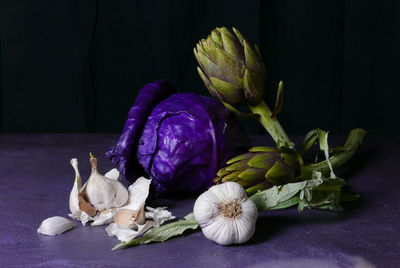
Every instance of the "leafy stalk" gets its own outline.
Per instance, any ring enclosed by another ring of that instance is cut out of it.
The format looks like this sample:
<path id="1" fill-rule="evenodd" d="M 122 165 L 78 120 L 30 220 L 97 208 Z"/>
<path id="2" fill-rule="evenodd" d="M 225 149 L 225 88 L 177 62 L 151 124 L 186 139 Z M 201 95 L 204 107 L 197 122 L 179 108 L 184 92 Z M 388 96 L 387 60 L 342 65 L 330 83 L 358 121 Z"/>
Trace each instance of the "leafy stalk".
<path id="1" fill-rule="evenodd" d="M 313 171 L 316 170 L 320 171 L 323 175 L 327 176 L 331 171 L 329 166 L 329 162 L 331 163 L 333 170 L 341 166 L 345 163 L 356 153 L 362 142 L 367 132 L 363 129 L 358 128 L 351 130 L 349 134 L 346 142 L 339 152 L 329 158 L 329 160 L 325 160 L 318 163 L 311 164 L 303 166 L 301 174 L 298 178 L 298 180 L 302 180 L 310 178 Z"/>
<path id="2" fill-rule="evenodd" d="M 277 117 L 272 115 L 271 111 L 264 101 L 260 101 L 255 105 L 249 105 L 250 110 L 254 113 L 259 115 L 258 120 L 271 136 L 279 148 L 283 146 L 290 148 L 294 148 L 294 145 L 289 138 L 277 119 Z"/>

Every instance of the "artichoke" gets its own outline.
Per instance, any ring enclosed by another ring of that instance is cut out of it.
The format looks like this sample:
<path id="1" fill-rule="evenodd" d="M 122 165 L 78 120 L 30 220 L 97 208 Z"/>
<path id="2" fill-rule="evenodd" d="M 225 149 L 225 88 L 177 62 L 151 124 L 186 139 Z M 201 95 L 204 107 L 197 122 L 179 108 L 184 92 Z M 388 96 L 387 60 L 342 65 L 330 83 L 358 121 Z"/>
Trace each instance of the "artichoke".
<path id="1" fill-rule="evenodd" d="M 194 53 L 200 67 L 197 67 L 198 73 L 211 94 L 218 99 L 231 111 L 241 116 L 252 117 L 256 117 L 272 137 L 279 147 L 283 146 L 292 148 L 294 145 L 288 137 L 277 119 L 277 114 L 282 106 L 283 84 L 281 81 L 278 90 L 276 105 L 273 113 L 264 101 L 266 70 L 262 57 L 257 46 L 252 47 L 243 37 L 241 33 L 235 28 L 233 28 L 233 33 L 224 27 L 214 29 L 207 39 L 201 39 L 194 49 Z M 236 107 L 242 104 L 247 104 L 252 113 L 243 113 Z"/>
<path id="2" fill-rule="evenodd" d="M 280 185 L 297 181 L 296 180 L 296 176 L 300 175 L 302 160 L 295 150 L 284 148 L 279 149 L 263 146 L 258 146 L 249 149 L 249 152 L 244 154 L 239 155 L 227 161 L 227 166 L 220 170 L 217 174 L 218 177 L 213 180 L 217 183 L 220 183 L 230 181 L 237 182 L 245 188 L 249 196 L 260 190 L 272 187 L 274 185 Z"/>
<path id="3" fill-rule="evenodd" d="M 245 103 L 252 104 L 256 104 L 263 99 L 264 91 L 264 82 L 266 74 L 266 70 L 257 46 L 253 48 L 243 37 L 237 29 L 233 28 L 234 35 L 226 27 L 217 28 L 211 32 L 207 39 L 203 39 L 199 42 L 194 50 L 195 56 L 200 66 L 197 69 L 201 78 L 211 94 L 227 104 L 234 106 Z"/>

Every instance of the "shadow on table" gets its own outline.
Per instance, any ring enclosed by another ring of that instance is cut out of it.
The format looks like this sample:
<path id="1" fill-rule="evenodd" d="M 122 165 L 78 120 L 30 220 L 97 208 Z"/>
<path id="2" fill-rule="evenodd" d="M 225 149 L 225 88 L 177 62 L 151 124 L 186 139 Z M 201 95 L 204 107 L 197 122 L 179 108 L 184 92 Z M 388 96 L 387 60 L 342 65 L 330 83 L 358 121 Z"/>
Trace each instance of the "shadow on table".
<path id="1" fill-rule="evenodd" d="M 352 159 L 342 167 L 338 168 L 338 176 L 343 178 L 346 180 L 351 180 L 351 178 L 355 176 L 361 170 L 367 167 L 368 165 L 373 164 L 375 159 L 378 158 L 379 148 L 377 147 L 373 147 L 375 148 L 363 148 L 358 152 L 354 155 Z"/>
<path id="2" fill-rule="evenodd" d="M 364 207 L 367 207 L 366 201 L 363 197 L 358 200 L 350 203 L 343 204 L 341 209 L 331 211 L 329 210 L 322 210 L 318 209 L 306 210 L 300 213 L 295 210 L 297 209 L 292 209 L 277 211 L 278 215 L 268 215 L 268 213 L 276 213 L 274 212 L 264 212 L 265 215 L 259 215 L 256 225 L 256 231 L 252 239 L 246 244 L 253 245 L 262 243 L 271 239 L 276 236 L 279 236 L 281 232 L 285 232 L 290 229 L 297 227 L 298 228 L 303 228 L 306 226 L 313 226 L 336 223 L 352 217 L 356 217 L 358 213 L 362 211 Z"/>

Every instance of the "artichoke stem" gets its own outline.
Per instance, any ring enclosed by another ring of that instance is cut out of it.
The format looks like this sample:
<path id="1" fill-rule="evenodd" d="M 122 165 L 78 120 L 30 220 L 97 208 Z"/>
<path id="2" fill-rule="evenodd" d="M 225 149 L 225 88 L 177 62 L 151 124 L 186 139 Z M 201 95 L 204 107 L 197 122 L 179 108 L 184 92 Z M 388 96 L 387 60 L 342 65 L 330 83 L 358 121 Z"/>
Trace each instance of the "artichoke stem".
<path id="1" fill-rule="evenodd" d="M 274 140 L 278 147 L 284 146 L 290 148 L 294 148 L 294 143 L 292 143 L 282 127 L 276 117 L 272 118 L 272 113 L 271 111 L 264 101 L 261 101 L 255 105 L 249 105 L 250 110 L 254 113 L 259 115 L 259 121 L 271 136 Z"/>
<path id="2" fill-rule="evenodd" d="M 340 167 L 350 159 L 356 152 L 360 146 L 367 132 L 363 129 L 358 128 L 351 130 L 345 143 L 343 147 L 343 151 L 340 152 L 334 155 L 329 158 L 334 169 Z M 330 169 L 327 161 L 325 160 L 318 163 L 303 166 L 301 174 L 297 179 L 300 180 L 310 179 L 312 174 L 313 170 L 317 170 L 321 172 L 326 176 L 330 174 Z"/>

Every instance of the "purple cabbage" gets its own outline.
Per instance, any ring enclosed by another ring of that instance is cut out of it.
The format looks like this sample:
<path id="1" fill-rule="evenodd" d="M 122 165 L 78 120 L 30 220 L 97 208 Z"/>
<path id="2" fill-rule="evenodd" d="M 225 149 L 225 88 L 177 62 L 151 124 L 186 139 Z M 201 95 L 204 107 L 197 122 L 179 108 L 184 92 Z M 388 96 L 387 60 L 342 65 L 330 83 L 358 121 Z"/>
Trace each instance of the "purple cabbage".
<path id="1" fill-rule="evenodd" d="M 210 98 L 191 93 L 179 93 L 176 87 L 169 81 L 163 80 L 150 83 L 142 87 L 133 107 L 130 111 L 123 131 L 116 145 L 111 148 L 106 154 L 126 178 L 132 182 L 139 176 L 138 171 L 142 170 L 150 176 L 158 194 L 174 194 L 191 193 L 203 191 L 212 185 L 217 172 L 225 163 L 231 157 L 236 153 L 240 147 L 248 143 L 244 132 L 227 109 L 220 103 Z"/>

